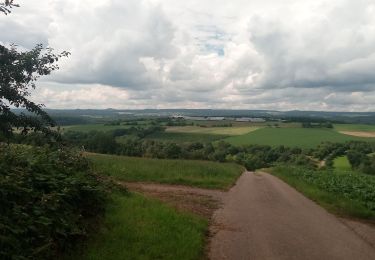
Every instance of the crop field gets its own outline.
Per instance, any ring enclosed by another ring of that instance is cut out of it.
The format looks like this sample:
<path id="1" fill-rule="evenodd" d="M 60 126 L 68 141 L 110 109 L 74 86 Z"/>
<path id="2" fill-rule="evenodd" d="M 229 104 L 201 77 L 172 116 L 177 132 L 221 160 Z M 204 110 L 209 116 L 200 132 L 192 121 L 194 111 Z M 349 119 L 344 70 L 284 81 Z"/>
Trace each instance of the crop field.
<path id="1" fill-rule="evenodd" d="M 370 132 L 375 132 L 375 125 L 354 124 L 334 124 L 334 129 L 338 131 L 353 131 Z"/>
<path id="2" fill-rule="evenodd" d="M 338 173 L 315 171 L 297 167 L 284 167 L 277 167 L 272 170 L 272 174 L 276 175 L 295 188 L 328 209 L 337 213 L 358 217 L 375 219 L 375 178 L 374 176 L 357 173 Z"/>
<path id="3" fill-rule="evenodd" d="M 98 172 L 115 178 L 122 181 L 137 182 L 150 182 L 170 184 L 180 184 L 205 188 L 220 189 L 227 189 L 232 186 L 244 170 L 241 166 L 229 163 L 220 163 L 204 161 L 182 160 L 168 160 L 130 157 L 98 154 L 87 154 L 93 163 L 94 170 Z"/>
<path id="4" fill-rule="evenodd" d="M 187 126 L 183 127 L 170 127 L 166 129 L 167 132 L 180 133 L 191 133 L 189 134 L 196 133 L 202 134 L 221 135 L 227 135 L 231 136 L 238 135 L 242 135 L 256 130 L 260 128 L 259 127 L 253 126 L 248 126 L 216 127 L 208 127 L 190 126 Z"/>
<path id="5" fill-rule="evenodd" d="M 352 171 L 351 166 L 348 160 L 347 156 L 341 156 L 334 159 L 334 163 L 333 168 L 334 166 L 335 171 L 339 172 Z"/>
<path id="6" fill-rule="evenodd" d="M 206 233 L 208 228 L 207 220 L 197 216 L 177 211 L 158 201 L 141 196 L 137 194 L 113 194 L 105 214 L 103 224 L 94 237 L 92 237 L 81 251 L 72 256 L 68 256 L 67 259 L 107 260 L 118 259 L 168 259 L 172 260 L 177 259 L 187 260 L 200 259 L 203 254 Z"/>
<path id="7" fill-rule="evenodd" d="M 205 143 L 223 139 L 229 136 L 226 135 L 216 134 L 189 133 L 177 132 L 159 132 L 147 136 L 146 139 L 158 140 L 159 141 L 167 141 L 179 143 L 188 142 L 198 142 Z M 118 140 L 121 142 L 121 139 Z"/>
<path id="8" fill-rule="evenodd" d="M 229 137 L 224 140 L 234 145 L 241 145 L 258 144 L 274 146 L 279 146 L 281 145 L 293 147 L 310 148 L 314 148 L 322 142 L 328 141 L 333 142 L 343 142 L 352 140 L 365 141 L 375 141 L 375 138 L 365 138 L 346 135 L 341 134 L 333 130 L 327 129 L 296 128 L 262 128 L 244 135 Z"/>

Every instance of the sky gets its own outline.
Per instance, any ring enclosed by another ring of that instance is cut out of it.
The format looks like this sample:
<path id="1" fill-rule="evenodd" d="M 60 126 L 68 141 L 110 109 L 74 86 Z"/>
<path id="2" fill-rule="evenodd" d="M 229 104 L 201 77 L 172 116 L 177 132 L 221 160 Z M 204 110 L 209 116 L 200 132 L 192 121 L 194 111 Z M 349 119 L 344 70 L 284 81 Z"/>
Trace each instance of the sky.
<path id="1" fill-rule="evenodd" d="M 56 50 L 72 52 L 69 57 L 59 61 L 60 70 L 40 79 L 31 97 L 34 101 L 45 104 L 49 108 L 115 108 L 120 109 L 171 108 L 254 109 L 294 110 L 359 111 L 375 111 L 375 0 L 369 0 L 199 0 L 43 0 L 15 0 L 22 7 L 14 9 L 11 15 L 0 15 L 0 44 L 16 43 L 20 49 L 30 49 L 40 42 Z"/>

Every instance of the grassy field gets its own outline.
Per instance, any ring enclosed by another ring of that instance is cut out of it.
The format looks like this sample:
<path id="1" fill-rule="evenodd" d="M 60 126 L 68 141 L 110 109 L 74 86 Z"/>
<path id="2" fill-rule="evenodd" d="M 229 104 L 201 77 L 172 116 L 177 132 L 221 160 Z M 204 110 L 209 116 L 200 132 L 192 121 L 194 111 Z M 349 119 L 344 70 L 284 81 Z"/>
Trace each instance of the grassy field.
<path id="1" fill-rule="evenodd" d="M 180 184 L 205 188 L 220 189 L 226 189 L 232 186 L 244 170 L 241 166 L 235 164 L 210 162 L 206 161 L 180 160 L 168 160 L 141 158 L 120 156 L 96 154 L 89 154 L 88 156 L 92 162 L 95 170 L 102 173 L 116 178 L 123 181 L 146 182 L 151 182 L 171 184 Z"/>
<path id="2" fill-rule="evenodd" d="M 338 131 L 353 131 L 370 132 L 375 132 L 375 125 L 354 124 L 334 124 L 334 129 Z"/>
<path id="3" fill-rule="evenodd" d="M 295 128 L 262 128 L 250 133 L 244 135 L 229 137 L 224 140 L 234 145 L 262 144 L 264 145 L 277 146 L 281 145 L 293 147 L 309 148 L 313 148 L 322 142 L 326 141 L 335 142 L 343 142 L 352 140 L 367 141 L 375 141 L 375 138 L 364 138 L 345 135 L 339 133 L 335 131 L 328 129 Z"/>
<path id="4" fill-rule="evenodd" d="M 95 130 L 96 131 L 104 131 L 102 132 L 111 131 L 117 129 L 126 129 L 131 127 L 131 125 L 114 125 L 94 124 L 81 124 L 83 125 L 78 125 L 64 126 L 63 129 L 64 131 L 73 130 L 71 131 L 87 132 Z"/>
<path id="5" fill-rule="evenodd" d="M 149 139 L 161 141 L 169 141 L 178 143 L 189 142 L 198 142 L 205 143 L 223 139 L 229 136 L 226 135 L 214 134 L 190 133 L 176 132 L 175 132 L 159 132 L 147 136 L 146 139 Z"/>
<path id="6" fill-rule="evenodd" d="M 341 156 L 336 158 L 335 157 L 333 166 L 335 170 L 335 171 L 339 172 L 348 171 L 352 171 L 351 166 L 348 160 L 347 156 Z"/>
<path id="7" fill-rule="evenodd" d="M 119 259 L 168 259 L 173 260 L 178 259 L 185 260 L 201 259 L 203 255 L 204 244 L 208 226 L 207 220 L 201 218 L 190 214 L 179 212 L 155 200 L 147 198 L 137 194 L 131 194 L 127 195 L 123 194 L 115 193 L 107 209 L 103 224 L 96 234 L 88 242 L 81 253 L 69 257 L 66 259 L 108 260 Z"/>
<path id="8" fill-rule="evenodd" d="M 256 130 L 260 128 L 259 127 L 253 126 L 245 126 L 223 127 L 209 127 L 189 126 L 186 126 L 182 127 L 170 127 L 166 129 L 167 132 L 182 133 L 188 133 L 192 134 L 193 133 L 203 134 L 220 135 L 230 135 L 228 136 L 237 135 L 242 135 Z"/>
<path id="9" fill-rule="evenodd" d="M 315 201 L 330 211 L 340 215 L 363 218 L 375 220 L 375 177 L 373 176 L 357 173 L 338 173 L 314 171 L 302 168 L 296 167 L 279 166 L 270 170 L 272 174 L 283 180 L 311 199 Z"/>

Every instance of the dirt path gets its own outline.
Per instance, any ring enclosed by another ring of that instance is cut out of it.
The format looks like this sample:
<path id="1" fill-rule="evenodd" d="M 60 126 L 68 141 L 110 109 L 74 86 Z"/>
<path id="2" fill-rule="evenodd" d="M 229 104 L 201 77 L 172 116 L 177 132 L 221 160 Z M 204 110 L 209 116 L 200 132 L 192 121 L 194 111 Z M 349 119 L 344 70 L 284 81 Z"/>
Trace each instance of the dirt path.
<path id="1" fill-rule="evenodd" d="M 226 192 L 218 190 L 214 190 L 199 188 L 192 187 L 181 185 L 156 184 L 154 183 L 131 182 L 122 182 L 125 186 L 131 190 L 145 191 L 145 192 L 149 191 L 162 192 L 179 192 L 189 194 L 199 195 L 210 196 L 216 199 L 223 199 L 223 198 L 226 194 Z"/>
<path id="2" fill-rule="evenodd" d="M 223 197 L 223 207 L 214 213 L 214 223 L 211 229 L 213 235 L 210 245 L 210 258 L 214 260 L 221 259 L 237 260 L 252 259 L 317 259 L 321 260 L 346 259 L 375 259 L 375 250 L 369 241 L 355 231 L 354 227 L 344 223 L 311 201 L 277 178 L 265 173 L 260 174 L 246 173 L 239 178 L 237 184 Z"/>
<path id="3" fill-rule="evenodd" d="M 147 183 L 135 183 L 119 182 L 119 184 L 125 185 L 129 190 L 139 192 L 143 194 L 160 200 L 179 210 L 191 212 L 210 220 L 212 219 L 213 214 L 222 204 L 223 199 L 226 193 L 224 191 L 203 189 L 179 185 L 171 185 Z"/>

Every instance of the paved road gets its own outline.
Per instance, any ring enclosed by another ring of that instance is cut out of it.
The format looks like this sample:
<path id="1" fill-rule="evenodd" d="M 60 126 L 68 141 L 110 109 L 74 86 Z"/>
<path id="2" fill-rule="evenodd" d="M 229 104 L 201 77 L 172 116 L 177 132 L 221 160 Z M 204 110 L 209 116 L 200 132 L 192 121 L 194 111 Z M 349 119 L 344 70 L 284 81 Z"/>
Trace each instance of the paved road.
<path id="1" fill-rule="evenodd" d="M 345 224 L 277 178 L 265 173 L 257 174 L 248 172 L 242 175 L 235 186 L 225 195 L 223 207 L 214 213 L 214 223 L 211 230 L 213 235 L 210 244 L 209 255 L 212 260 L 223 259 L 237 260 L 252 259 L 296 259 L 301 260 L 316 259 L 323 260 L 327 259 L 332 260 L 338 259 L 358 260 L 375 259 L 375 249 Z"/>

